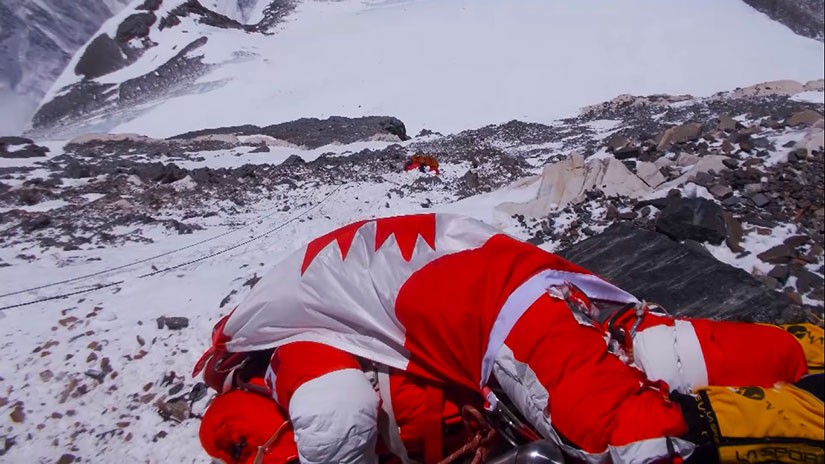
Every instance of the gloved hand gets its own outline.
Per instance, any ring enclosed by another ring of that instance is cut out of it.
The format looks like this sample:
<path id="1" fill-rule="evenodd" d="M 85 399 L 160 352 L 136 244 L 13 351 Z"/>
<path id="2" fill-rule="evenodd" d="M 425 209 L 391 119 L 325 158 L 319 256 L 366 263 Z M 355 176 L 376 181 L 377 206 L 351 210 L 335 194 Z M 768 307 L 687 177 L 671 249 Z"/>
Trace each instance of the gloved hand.
<path id="1" fill-rule="evenodd" d="M 822 462 L 825 457 L 825 408 L 822 401 L 813 393 L 792 384 L 779 384 L 771 388 L 751 387 L 724 387 L 712 386 L 699 389 L 692 396 L 673 392 L 670 397 L 681 406 L 689 431 L 685 438 L 701 447 L 691 462 L 781 463 Z"/>
<path id="2" fill-rule="evenodd" d="M 273 399 L 257 394 L 240 390 L 233 390 L 216 397 L 207 410 L 202 419 L 199 435 L 202 446 L 209 455 L 230 464 L 285 464 L 289 462 L 297 462 L 297 450 L 292 432 L 286 419 Z M 263 459 L 256 461 L 261 446 L 267 446 L 261 455 Z"/>

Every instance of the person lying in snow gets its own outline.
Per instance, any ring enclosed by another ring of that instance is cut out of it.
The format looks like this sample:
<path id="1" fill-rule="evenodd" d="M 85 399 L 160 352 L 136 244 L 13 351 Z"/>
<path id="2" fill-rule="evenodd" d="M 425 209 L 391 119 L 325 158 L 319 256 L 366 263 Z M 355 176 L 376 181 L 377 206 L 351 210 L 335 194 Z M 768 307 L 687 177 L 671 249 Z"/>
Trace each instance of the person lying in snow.
<path id="1" fill-rule="evenodd" d="M 372 463 L 386 450 L 405 461 L 439 462 L 451 449 L 444 440 L 450 426 L 445 420 L 462 406 L 497 402 L 488 385 L 495 385 L 542 437 L 554 440 L 569 457 L 588 462 L 640 463 L 693 461 L 800 462 L 823 462 L 822 377 L 809 375 L 823 367 L 823 330 L 804 323 L 785 330 L 777 326 L 671 317 L 579 266 L 535 246 L 510 237 L 477 220 L 451 214 L 422 214 L 359 221 L 317 238 L 276 265 L 213 331 L 213 344 L 196 365 L 195 376 L 203 369 L 205 381 L 221 393 L 205 415 L 200 435 L 206 452 L 229 462 L 252 462 L 261 446 L 260 462 L 282 463 L 296 457 L 303 463 Z"/>

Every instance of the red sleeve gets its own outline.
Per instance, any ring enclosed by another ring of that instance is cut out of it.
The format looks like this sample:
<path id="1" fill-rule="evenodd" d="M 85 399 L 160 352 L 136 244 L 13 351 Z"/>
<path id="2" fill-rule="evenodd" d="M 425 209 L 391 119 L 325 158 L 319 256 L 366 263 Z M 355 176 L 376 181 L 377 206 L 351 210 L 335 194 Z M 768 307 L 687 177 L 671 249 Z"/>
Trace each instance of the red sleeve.
<path id="1" fill-rule="evenodd" d="M 277 402 L 284 408 L 288 408 L 291 397 L 298 388 L 305 383 L 329 373 L 349 368 L 360 369 L 360 365 L 355 357 L 348 353 L 321 343 L 311 342 L 294 342 L 277 348 L 273 354 L 270 365 L 275 377 L 274 395 Z"/>

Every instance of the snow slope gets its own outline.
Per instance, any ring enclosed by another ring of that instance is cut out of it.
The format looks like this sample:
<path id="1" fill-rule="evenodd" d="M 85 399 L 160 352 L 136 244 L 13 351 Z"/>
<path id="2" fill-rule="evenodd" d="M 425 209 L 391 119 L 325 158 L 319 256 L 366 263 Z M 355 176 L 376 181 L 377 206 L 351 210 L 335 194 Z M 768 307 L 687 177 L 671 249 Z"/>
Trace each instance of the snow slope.
<path id="1" fill-rule="evenodd" d="M 161 226 L 130 223 L 110 232 L 142 240 L 98 247 L 95 243 L 82 244 L 80 250 L 44 248 L 31 241 L 0 247 L 0 307 L 81 291 L 69 297 L 0 311 L 0 345 L 4 358 L 0 369 L 0 462 L 53 462 L 68 454 L 84 462 L 163 463 L 168 462 L 209 463 L 197 440 L 198 420 L 167 421 L 158 413 L 159 403 L 189 392 L 195 381 L 187 374 L 208 343 L 213 323 L 247 295 L 250 281 L 266 272 L 274 263 L 310 239 L 358 219 L 426 211 L 455 212 L 474 216 L 524 240 L 533 236 L 518 219 L 497 208 L 502 202 L 527 202 L 538 194 L 536 176 L 523 178 L 504 188 L 456 201 L 455 191 L 437 188 L 403 189 L 431 177 L 418 171 L 400 172 L 400 168 L 382 170 L 368 181 L 350 180 L 337 187 L 308 176 L 294 178 L 294 186 L 282 184 L 246 203 L 208 195 L 198 213 L 185 219 L 204 228 L 182 236 Z M 281 162 L 288 152 L 276 147 L 267 154 L 202 152 L 199 161 L 175 161 L 186 167 L 206 166 L 221 167 L 238 166 L 268 158 L 270 162 Z M 799 233 L 795 225 L 780 225 L 764 236 L 749 235 L 744 242 L 757 253 L 782 243 L 784 238 Z M 371 141 L 312 150 L 290 149 L 309 161 L 328 151 L 334 156 L 364 148 L 386 148 L 395 143 Z M 86 184 L 91 191 L 83 196 L 83 202 L 107 202 L 105 176 L 63 179 L 64 186 Z M 25 179 L 49 176 L 36 159 L 0 159 L 0 168 L 29 165 L 36 169 L 8 183 L 11 188 L 20 188 Z M 472 170 L 469 161 L 443 161 L 441 182 L 455 186 Z M 751 255 L 734 255 L 723 247 L 707 247 L 720 259 L 751 272 L 756 266 L 768 270 Z M 163 316 L 189 317 L 189 327 L 178 332 L 157 327 L 156 318 Z M 597 139 L 603 142 L 621 121 L 601 119 L 588 123 Z M 561 230 L 577 218 L 573 212 L 557 214 L 555 227 Z M 793 128 L 776 144 L 803 139 L 805 131 Z M 152 211 L 159 218 L 181 218 L 187 207 L 172 211 Z M 191 413 L 202 414 L 209 396 L 194 402 Z M 171 184 L 176 189 L 194 189 L 190 177 Z M 62 156 L 62 143 L 50 144 L 50 159 Z M 117 201 L 152 202 L 137 192 Z M 588 205 L 589 215 L 604 216 L 604 208 L 596 203 Z M 57 208 L 62 205 L 43 201 L 31 209 Z M 536 145 L 511 146 L 513 155 Z M 537 159 L 530 173 L 540 173 L 543 162 Z M 799 97 L 821 101 L 822 92 Z M 418 139 L 398 144 L 413 150 Z M 548 241 L 541 247 L 553 251 L 558 244 Z M 689 182 L 684 193 L 701 189 Z"/>
<path id="2" fill-rule="evenodd" d="M 7 412 L 0 420 L 0 451 L 10 436 L 16 440 L 0 462 L 54 462 L 65 453 L 84 458 L 84 462 L 158 463 L 163 462 L 211 462 L 197 443 L 198 420 L 188 420 L 173 428 L 156 413 L 153 401 L 174 396 L 167 393 L 175 385 L 186 382 L 185 394 L 194 381 L 187 375 L 208 342 L 212 324 L 248 292 L 244 282 L 267 271 L 270 266 L 311 238 L 360 218 L 422 211 L 419 204 L 426 198 L 437 204 L 446 201 L 429 192 L 403 197 L 390 194 L 392 189 L 421 175 L 417 172 L 396 173 L 375 184 L 348 184 L 338 188 L 302 182 L 296 189 L 285 189 L 281 199 L 248 205 L 232 217 L 219 215 L 199 222 L 207 229 L 188 236 L 148 227 L 136 232 L 153 239 L 155 243 L 46 255 L 33 248 L 2 247 L 0 258 L 10 262 L 18 254 L 38 256 L 21 271 L 18 266 L 0 269 L 0 294 L 91 274 L 146 259 L 225 234 L 218 238 L 185 250 L 102 275 L 2 298 L 3 305 L 120 282 L 124 283 L 77 296 L 0 312 L 0 343 L 5 359 L 0 365 L 0 401 L 10 398 L 14 401 L 0 410 L 12 412 L 16 401 L 22 401 L 26 416 L 22 425 L 10 420 Z M 144 279 L 141 275 L 227 249 L 276 228 L 272 233 L 214 258 Z M 158 329 L 154 319 L 163 316 L 188 316 L 191 327 L 179 332 Z M 89 388 L 83 395 L 60 398 L 74 377 Z M 108 373 L 101 383 L 83 373 L 97 374 L 105 356 L 116 374 Z M 137 391 L 155 395 L 146 405 L 129 393 Z M 161 380 L 171 371 L 183 376 L 164 386 Z M 518 229 L 509 220 L 504 228 L 519 237 Z M 483 213 L 490 201 L 482 199 L 475 210 Z M 198 401 L 192 411 L 202 413 L 206 400 Z M 461 171 L 444 175 L 445 181 L 454 181 Z M 220 302 L 231 295 L 223 309 Z"/>
<path id="3" fill-rule="evenodd" d="M 389 114 L 404 120 L 411 134 L 425 127 L 446 133 L 512 119 L 547 122 L 594 102 L 609 99 L 620 93 L 643 94 L 660 93 L 706 95 L 755 82 L 786 78 L 804 81 L 823 77 L 823 43 L 799 36 L 738 0 L 637 0 L 573 2 L 468 0 L 412 1 L 345 0 L 338 2 L 304 1 L 273 36 L 256 36 L 233 31 L 216 31 L 203 48 L 206 62 L 225 62 L 234 50 L 257 54 L 253 59 L 226 63 L 200 81 L 230 81 L 212 92 L 169 99 L 113 130 L 167 136 L 193 129 L 244 123 L 268 124 L 308 116 Z M 142 61 L 140 72 L 150 72 L 150 62 Z"/>

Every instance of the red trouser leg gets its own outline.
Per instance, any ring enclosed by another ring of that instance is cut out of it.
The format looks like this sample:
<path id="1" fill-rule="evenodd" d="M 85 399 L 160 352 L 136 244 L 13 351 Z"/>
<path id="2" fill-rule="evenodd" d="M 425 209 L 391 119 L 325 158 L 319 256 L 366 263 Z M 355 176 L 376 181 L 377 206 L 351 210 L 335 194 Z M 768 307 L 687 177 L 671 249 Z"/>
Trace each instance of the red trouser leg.
<path id="1" fill-rule="evenodd" d="M 697 334 L 707 367 L 709 385 L 730 386 L 757 386 L 770 387 L 777 382 L 794 383 L 807 372 L 807 365 L 803 348 L 792 334 L 778 327 L 745 323 L 704 320 L 691 320 Z"/>
<path id="2" fill-rule="evenodd" d="M 694 389 L 710 385 L 719 386 L 754 386 L 769 387 L 778 382 L 793 383 L 807 372 L 807 364 L 802 346 L 793 335 L 778 327 L 758 324 L 698 319 L 677 319 L 645 313 L 638 331 L 632 341 L 635 360 L 651 380 L 665 380 L 672 389 L 686 393 Z M 622 327 L 630 327 L 636 318 L 631 314 L 622 321 Z"/>
<path id="3" fill-rule="evenodd" d="M 608 445 L 619 446 L 646 439 L 669 436 L 674 437 L 683 435 L 688 431 L 679 407 L 667 401 L 667 393 L 643 387 L 644 375 L 607 352 L 601 329 L 579 324 L 565 303 L 543 296 L 520 318 L 507 338 L 497 358 L 494 373 L 508 395 L 540 431 L 547 430 L 547 424 L 536 423 L 547 420 L 547 415 L 539 415 L 535 412 L 545 408 L 554 430 L 586 452 L 597 453 L 604 451 Z"/>

